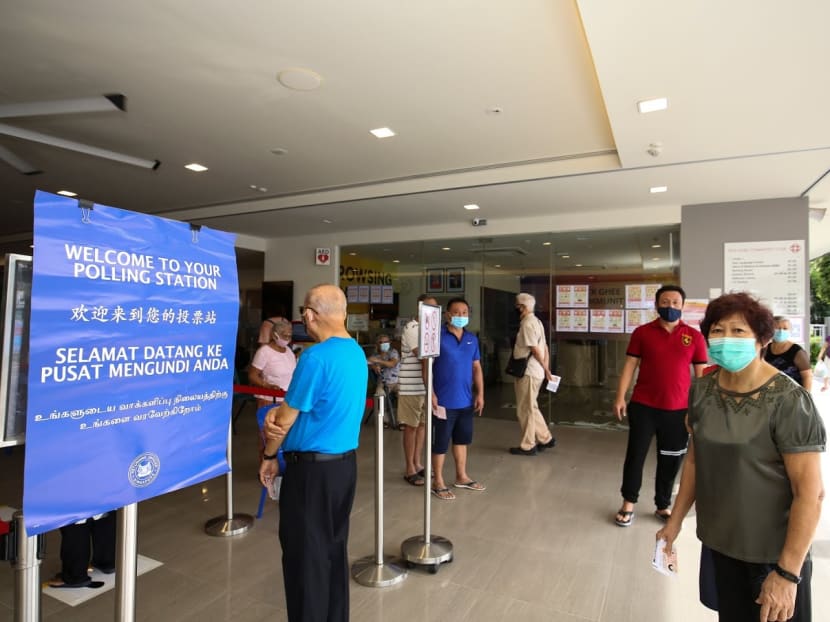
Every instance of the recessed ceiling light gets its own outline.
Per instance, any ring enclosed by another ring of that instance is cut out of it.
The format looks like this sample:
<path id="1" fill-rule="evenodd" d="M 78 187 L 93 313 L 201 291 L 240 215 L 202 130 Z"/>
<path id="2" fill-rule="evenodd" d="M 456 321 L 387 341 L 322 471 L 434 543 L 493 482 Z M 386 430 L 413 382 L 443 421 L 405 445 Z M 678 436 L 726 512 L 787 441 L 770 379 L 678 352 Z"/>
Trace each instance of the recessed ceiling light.
<path id="1" fill-rule="evenodd" d="M 654 257 L 653 256 L 652 261 L 658 261 L 661 259 L 658 257 Z"/>
<path id="2" fill-rule="evenodd" d="M 548 241 L 547 242 L 543 242 L 542 246 L 550 246 L 552 243 Z"/>
<path id="3" fill-rule="evenodd" d="M 78 194 L 69 190 L 61 190 L 57 192 L 57 194 L 69 197 L 74 197 Z"/>
<path id="4" fill-rule="evenodd" d="M 382 128 L 377 128 L 369 131 L 377 138 L 385 138 L 395 136 L 395 132 L 387 127 L 380 127 Z"/>
<path id="5" fill-rule="evenodd" d="M 467 204 L 463 206 L 465 210 L 469 210 L 471 211 L 480 209 L 479 205 L 475 204 Z"/>
<path id="6" fill-rule="evenodd" d="M 660 248 L 662 247 L 661 244 L 653 244 L 652 243 L 651 248 Z"/>
<path id="7" fill-rule="evenodd" d="M 208 168 L 200 164 L 196 163 L 191 163 L 187 165 L 185 165 L 185 168 L 195 172 L 203 172 L 208 170 Z"/>
<path id="8" fill-rule="evenodd" d="M 395 263 L 400 263 L 400 260 L 396 259 L 393 259 L 392 262 Z"/>
<path id="9" fill-rule="evenodd" d="M 270 150 L 271 153 L 275 155 L 284 155 L 288 153 L 287 149 L 283 148 L 274 148 Z"/>
<path id="10" fill-rule="evenodd" d="M 329 219 L 323 219 L 322 222 L 326 224 L 332 224 L 333 221 Z"/>
<path id="11" fill-rule="evenodd" d="M 575 264 L 575 267 L 583 267 L 583 264 L 579 263 Z"/>
<path id="12" fill-rule="evenodd" d="M 357 254 L 357 252 L 349 252 L 348 254 L 351 256 L 356 256 Z"/>
<path id="13" fill-rule="evenodd" d="M 562 259 L 569 259 L 570 257 L 570 255 L 566 254 L 564 254 L 560 256 Z"/>
<path id="14" fill-rule="evenodd" d="M 639 112 L 643 114 L 667 109 L 668 105 L 668 101 L 666 97 L 652 99 L 639 101 L 637 105 Z"/>
<path id="15" fill-rule="evenodd" d="M 449 247 L 442 247 L 442 250 L 445 251 L 449 251 L 452 249 Z"/>
<path id="16" fill-rule="evenodd" d="M 501 268 L 501 264 L 494 264 L 494 267 L 497 268 Z"/>
<path id="17" fill-rule="evenodd" d="M 667 186 L 656 186 L 650 188 L 650 193 L 662 193 L 667 191 L 668 190 Z"/>

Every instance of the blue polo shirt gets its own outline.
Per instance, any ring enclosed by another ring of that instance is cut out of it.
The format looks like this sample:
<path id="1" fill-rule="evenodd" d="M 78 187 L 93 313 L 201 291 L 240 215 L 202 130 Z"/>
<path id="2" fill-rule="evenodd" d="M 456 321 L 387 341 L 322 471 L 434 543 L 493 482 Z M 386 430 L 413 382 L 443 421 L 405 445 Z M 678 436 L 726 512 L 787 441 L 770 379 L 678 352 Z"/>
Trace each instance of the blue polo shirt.
<path id="1" fill-rule="evenodd" d="M 451 409 L 468 408 L 473 405 L 473 362 L 480 360 L 479 342 L 476 336 L 466 330 L 462 333 L 461 339 L 457 339 L 449 330 L 445 324 L 441 330 L 440 355 L 433 361 L 433 387 L 440 405 Z"/>
<path id="2" fill-rule="evenodd" d="M 289 406 L 300 411 L 282 446 L 285 451 L 300 451 L 326 453 L 342 453 L 357 448 L 361 421 L 365 407 L 368 368 L 362 348 L 352 338 L 332 337 L 305 350 L 300 357 L 285 399 Z"/>

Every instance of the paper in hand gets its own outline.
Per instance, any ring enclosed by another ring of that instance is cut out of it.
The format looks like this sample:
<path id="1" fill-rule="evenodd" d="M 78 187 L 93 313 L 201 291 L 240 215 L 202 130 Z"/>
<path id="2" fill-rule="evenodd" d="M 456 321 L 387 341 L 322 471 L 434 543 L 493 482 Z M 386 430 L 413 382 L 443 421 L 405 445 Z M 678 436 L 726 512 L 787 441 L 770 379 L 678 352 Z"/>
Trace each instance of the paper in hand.
<path id="1" fill-rule="evenodd" d="M 656 541 L 652 564 L 653 568 L 662 574 L 669 576 L 677 576 L 677 555 L 676 550 L 672 548 L 671 554 L 667 556 L 664 550 L 666 542 L 663 538 Z"/>
<path id="2" fill-rule="evenodd" d="M 433 415 L 439 419 L 441 419 L 446 420 L 447 416 L 445 407 L 438 405 L 434 410 Z"/>
<path id="3" fill-rule="evenodd" d="M 552 378 L 547 382 L 546 388 L 548 391 L 555 392 L 557 391 L 561 380 L 561 377 L 552 374 Z"/>

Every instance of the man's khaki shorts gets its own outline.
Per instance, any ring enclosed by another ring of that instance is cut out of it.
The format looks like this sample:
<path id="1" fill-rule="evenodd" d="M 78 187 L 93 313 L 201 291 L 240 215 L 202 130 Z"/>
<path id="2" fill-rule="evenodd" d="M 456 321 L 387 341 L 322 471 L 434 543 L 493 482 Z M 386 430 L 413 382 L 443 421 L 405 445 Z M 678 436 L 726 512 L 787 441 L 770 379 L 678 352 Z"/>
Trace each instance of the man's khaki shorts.
<path id="1" fill-rule="evenodd" d="M 398 421 L 410 427 L 417 427 L 425 423 L 425 395 L 403 395 L 399 394 L 398 398 L 397 417 Z"/>

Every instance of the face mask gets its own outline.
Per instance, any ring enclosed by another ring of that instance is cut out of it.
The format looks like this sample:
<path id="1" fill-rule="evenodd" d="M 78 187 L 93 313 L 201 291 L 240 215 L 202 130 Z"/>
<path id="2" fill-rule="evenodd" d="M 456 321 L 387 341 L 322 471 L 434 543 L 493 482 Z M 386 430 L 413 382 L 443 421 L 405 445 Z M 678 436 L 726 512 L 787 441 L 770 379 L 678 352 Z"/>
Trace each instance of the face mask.
<path id="1" fill-rule="evenodd" d="M 784 329 L 779 329 L 774 331 L 773 341 L 778 342 L 784 342 L 789 340 L 789 331 Z"/>
<path id="2" fill-rule="evenodd" d="M 284 339 L 277 337 L 276 336 L 275 341 L 276 345 L 283 348 L 287 347 L 290 344 L 289 340 Z"/>
<path id="3" fill-rule="evenodd" d="M 463 328 L 467 326 L 469 321 L 469 317 L 461 316 L 453 316 L 451 319 L 451 325 L 457 328 Z"/>
<path id="4" fill-rule="evenodd" d="M 386 342 L 385 343 L 381 343 L 379 346 L 381 352 L 385 352 L 389 351 L 390 347 L 390 343 Z"/>
<path id="5" fill-rule="evenodd" d="M 682 314 L 682 310 L 677 308 L 669 307 L 659 307 L 657 310 L 660 317 L 665 321 L 670 323 L 679 320 Z"/>
<path id="6" fill-rule="evenodd" d="M 709 356 L 716 364 L 730 372 L 737 372 L 742 370 L 748 366 L 757 356 L 756 347 L 756 340 L 752 338 L 742 338 L 727 337 L 709 339 Z"/>

